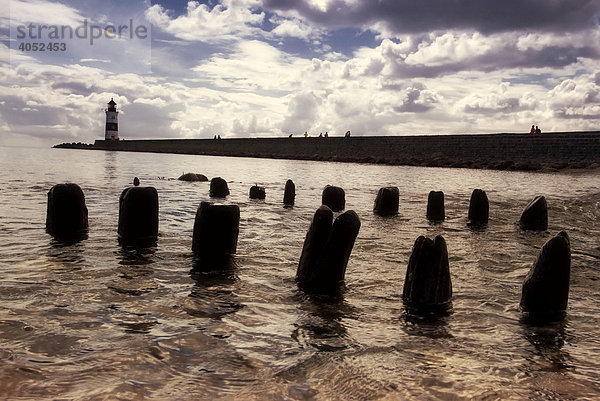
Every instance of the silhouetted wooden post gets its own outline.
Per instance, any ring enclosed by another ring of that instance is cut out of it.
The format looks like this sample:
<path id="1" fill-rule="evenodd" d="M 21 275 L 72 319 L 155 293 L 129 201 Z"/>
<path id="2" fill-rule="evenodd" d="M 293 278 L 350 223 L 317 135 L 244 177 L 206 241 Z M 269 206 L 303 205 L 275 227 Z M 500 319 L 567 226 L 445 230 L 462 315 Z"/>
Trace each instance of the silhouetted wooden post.
<path id="1" fill-rule="evenodd" d="M 486 194 L 484 190 L 479 189 L 475 189 L 472 193 L 470 200 L 468 215 L 469 220 L 472 225 L 484 225 L 488 223 L 489 215 L 489 202 Z"/>
<path id="2" fill-rule="evenodd" d="M 374 213 L 378 214 L 382 216 L 389 216 L 394 215 L 398 213 L 399 203 L 399 191 L 398 187 L 384 187 L 380 188 L 374 204 Z"/>
<path id="3" fill-rule="evenodd" d="M 125 246 L 150 246 L 155 244 L 158 238 L 158 215 L 159 207 L 157 190 L 153 187 L 144 187 L 137 186 L 126 188 L 121 194 L 119 202 L 119 213 L 118 232 L 119 242 Z"/>
<path id="4" fill-rule="evenodd" d="M 295 201 L 295 186 L 294 182 L 290 179 L 288 179 L 285 186 L 283 202 L 285 206 L 290 206 L 294 205 Z"/>
<path id="5" fill-rule="evenodd" d="M 48 194 L 47 210 L 46 219 L 46 231 L 55 238 L 62 241 L 76 241 L 86 237 L 88 228 L 88 211 L 85 202 L 85 197 L 83 191 L 77 184 L 71 183 L 53 185 Z"/>
<path id="6" fill-rule="evenodd" d="M 211 180 L 210 185 L 210 191 L 209 196 L 211 197 L 224 198 L 230 194 L 230 192 L 227 183 L 222 177 L 216 177 Z"/>
<path id="7" fill-rule="evenodd" d="M 259 199 L 264 200 L 266 197 L 266 193 L 264 187 L 260 187 L 260 186 L 255 185 L 250 188 L 249 194 L 249 198 L 252 199 Z"/>
<path id="8" fill-rule="evenodd" d="M 534 230 L 545 231 L 548 227 L 548 216 L 546 200 L 544 196 L 536 196 L 526 207 L 522 213 L 520 219 L 520 225 L 523 230 Z"/>
<path id="9" fill-rule="evenodd" d="M 323 205 L 316 212 L 306 237 L 297 271 L 297 278 L 299 286 L 305 291 L 313 293 L 328 294 L 335 293 L 343 282 L 348 261 L 361 225 L 359 217 L 354 211 L 350 210 L 340 215 L 332 225 L 333 213 L 329 207 Z"/>
<path id="10" fill-rule="evenodd" d="M 215 205 L 208 202 L 201 202 L 196 214 L 194 225 L 193 235 L 192 250 L 202 263 L 213 268 L 218 268 L 227 258 L 236 253 L 239 232 L 240 210 L 237 205 Z"/>
<path id="11" fill-rule="evenodd" d="M 428 311 L 446 307 L 452 299 L 452 284 L 449 270 L 448 253 L 446 243 L 442 236 L 438 235 L 433 240 L 420 235 L 416 240 L 409 261 L 403 291 L 403 300 L 411 309 Z"/>
<path id="12" fill-rule="evenodd" d="M 306 235 L 296 275 L 299 282 L 302 285 L 311 281 L 318 260 L 321 256 L 331 229 L 333 221 L 333 212 L 329 207 L 322 205 L 316 211 L 308 231 Z"/>
<path id="13" fill-rule="evenodd" d="M 441 221 L 445 219 L 444 193 L 441 191 L 430 191 L 428 196 L 427 211 L 427 219 L 434 221 Z"/>
<path id="14" fill-rule="evenodd" d="M 332 211 L 337 212 L 345 209 L 345 193 L 343 189 L 339 187 L 327 185 L 324 189 L 322 195 L 322 204 L 328 206 Z"/>
<path id="15" fill-rule="evenodd" d="M 550 319 L 562 317 L 567 308 L 570 280 L 571 255 L 569 238 L 566 232 L 562 231 L 546 242 L 524 281 L 522 289 L 522 295 L 520 305 L 523 311 L 528 313 L 532 319 Z"/>

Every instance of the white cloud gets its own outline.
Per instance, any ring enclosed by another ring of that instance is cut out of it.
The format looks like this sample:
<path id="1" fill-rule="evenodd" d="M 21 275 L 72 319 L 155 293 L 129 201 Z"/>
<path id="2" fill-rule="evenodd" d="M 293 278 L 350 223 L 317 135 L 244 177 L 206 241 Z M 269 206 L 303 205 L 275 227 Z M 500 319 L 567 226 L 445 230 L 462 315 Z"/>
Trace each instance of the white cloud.
<path id="1" fill-rule="evenodd" d="M 84 63 L 93 63 L 97 62 L 102 63 L 108 63 L 112 62 L 108 59 L 103 59 L 87 58 L 83 58 L 79 60 L 79 62 Z"/>
<path id="2" fill-rule="evenodd" d="M 303 79 L 302 72 L 310 63 L 309 61 L 283 53 L 275 47 L 261 41 L 249 40 L 235 45 L 234 52 L 228 55 L 219 55 L 215 56 L 193 69 L 200 77 L 212 81 L 216 86 L 226 90 L 247 91 L 261 90 L 278 91 L 284 90 L 288 91 L 300 87 Z"/>
<path id="3" fill-rule="evenodd" d="M 167 103 L 165 100 L 159 97 L 154 97 L 156 98 L 137 98 L 133 100 L 133 103 L 137 103 L 149 105 L 158 107 L 162 107 L 166 105 Z"/>
<path id="4" fill-rule="evenodd" d="M 574 79 L 568 79 L 563 81 L 549 92 L 549 104 L 555 116 L 571 120 L 575 120 L 575 124 L 581 125 L 581 119 L 586 120 L 591 119 L 600 120 L 600 88 L 595 75 L 584 75 Z M 569 124 L 574 124 L 570 120 Z"/>
<path id="5" fill-rule="evenodd" d="M 146 17 L 150 22 L 178 38 L 186 40 L 195 40 L 207 42 L 214 42 L 235 41 L 242 37 L 251 36 L 263 31 L 255 25 L 262 24 L 264 17 L 264 12 L 253 13 L 253 7 L 257 7 L 261 3 L 251 0 L 224 0 L 211 9 L 208 5 L 194 1 L 188 2 L 186 14 L 170 19 L 168 11 L 158 4 L 151 6 L 146 12 Z"/>
<path id="6" fill-rule="evenodd" d="M 500 48 L 504 47 L 504 35 L 497 35 L 490 37 L 485 37 L 478 33 L 469 34 L 465 33 L 460 34 L 450 33 L 446 33 L 439 36 L 432 34 L 429 41 L 420 43 L 416 51 L 406 56 L 404 62 L 410 65 L 419 65 L 436 66 L 457 63 L 474 60 Z"/>
<path id="7" fill-rule="evenodd" d="M 65 25 L 76 26 L 82 22 L 84 18 L 80 12 L 74 8 L 68 6 L 54 1 L 38 0 L 4 0 L 9 2 L 11 27 L 21 24 L 31 23 L 49 25 Z"/>
<path id="8" fill-rule="evenodd" d="M 294 18 L 286 19 L 273 17 L 269 21 L 277 25 L 270 33 L 278 37 L 292 37 L 302 39 L 307 41 L 313 38 L 321 36 L 322 31 L 298 19 Z M 313 44 L 320 44 L 319 41 Z"/>

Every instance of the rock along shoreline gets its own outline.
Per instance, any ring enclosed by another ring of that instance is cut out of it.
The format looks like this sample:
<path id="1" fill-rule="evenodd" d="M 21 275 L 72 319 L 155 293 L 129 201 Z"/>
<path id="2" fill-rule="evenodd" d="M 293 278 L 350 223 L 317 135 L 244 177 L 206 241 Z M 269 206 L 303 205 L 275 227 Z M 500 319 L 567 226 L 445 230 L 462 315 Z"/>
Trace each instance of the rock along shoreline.
<path id="1" fill-rule="evenodd" d="M 600 131 L 546 133 L 541 135 L 504 133 L 500 134 L 426 135 L 416 136 L 361 136 L 345 138 L 341 137 L 253 138 L 213 139 L 171 139 L 110 141 L 96 140 L 94 144 L 66 143 L 55 145 L 54 148 L 205 155 L 342 162 L 437 167 L 532 171 L 556 171 L 568 169 L 600 169 Z"/>

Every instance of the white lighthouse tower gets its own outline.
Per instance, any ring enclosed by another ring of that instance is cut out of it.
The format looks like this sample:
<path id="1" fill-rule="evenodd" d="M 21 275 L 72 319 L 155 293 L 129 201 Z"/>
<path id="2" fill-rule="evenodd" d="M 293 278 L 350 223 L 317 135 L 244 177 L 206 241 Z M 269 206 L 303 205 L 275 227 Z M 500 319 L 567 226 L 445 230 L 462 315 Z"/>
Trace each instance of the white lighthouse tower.
<path id="1" fill-rule="evenodd" d="M 108 103 L 108 107 L 105 111 L 106 117 L 105 140 L 112 140 L 117 141 L 119 140 L 118 133 L 118 112 L 116 109 L 116 104 L 112 98 Z"/>

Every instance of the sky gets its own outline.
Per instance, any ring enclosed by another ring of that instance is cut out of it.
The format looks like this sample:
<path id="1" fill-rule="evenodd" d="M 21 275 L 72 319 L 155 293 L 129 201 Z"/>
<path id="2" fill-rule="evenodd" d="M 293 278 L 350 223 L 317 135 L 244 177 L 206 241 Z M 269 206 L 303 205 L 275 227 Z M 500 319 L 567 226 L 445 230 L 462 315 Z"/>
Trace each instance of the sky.
<path id="1" fill-rule="evenodd" d="M 63 142 L 91 142 L 104 137 L 105 105 L 113 97 L 119 110 L 119 135 L 126 139 L 158 138 L 273 137 L 327 132 L 335 137 L 351 130 L 353 136 L 517 132 L 527 132 L 533 123 L 545 131 L 600 130 L 600 0 L 213 0 L 209 1 L 79 0 L 0 0 L 0 145 L 45 146 Z M 64 44 L 65 50 L 41 51 L 24 48 L 35 43 Z M 79 37 L 67 36 L 79 26 Z"/>

